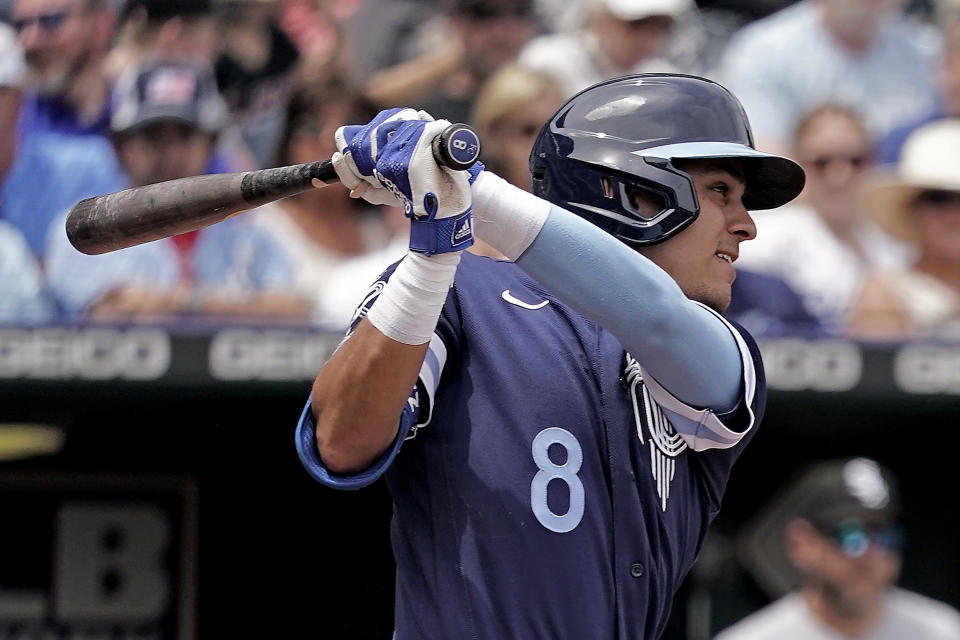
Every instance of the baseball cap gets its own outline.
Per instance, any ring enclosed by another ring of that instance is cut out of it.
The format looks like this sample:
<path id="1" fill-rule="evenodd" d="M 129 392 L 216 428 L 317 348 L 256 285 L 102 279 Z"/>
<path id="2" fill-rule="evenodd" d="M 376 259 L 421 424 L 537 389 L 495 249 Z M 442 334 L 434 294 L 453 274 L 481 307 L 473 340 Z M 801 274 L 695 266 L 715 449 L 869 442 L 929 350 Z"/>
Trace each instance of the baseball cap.
<path id="1" fill-rule="evenodd" d="M 639 20 L 653 16 L 668 16 L 676 18 L 694 6 L 690 0 L 599 0 L 600 4 L 611 14 L 619 20 L 628 21 Z"/>
<path id="2" fill-rule="evenodd" d="M 804 519 L 839 546 L 844 554 L 855 556 L 867 538 L 880 542 L 878 536 L 882 532 L 901 538 L 897 526 L 901 511 L 898 485 L 890 471 L 871 458 L 852 457 L 817 463 L 804 469 L 800 475 L 751 519 L 738 536 L 737 552 L 740 561 L 760 587 L 772 598 L 778 598 L 795 588 L 799 582 L 798 572 L 787 556 L 784 541 L 787 525 L 798 517 Z M 901 547 L 902 539 L 890 540 L 885 546 L 892 549 Z"/>
<path id="3" fill-rule="evenodd" d="M 168 120 L 185 122 L 209 133 L 217 134 L 226 122 L 227 110 L 224 102 L 219 94 L 215 78 L 211 70 L 179 62 L 157 62 L 144 67 L 127 69 L 117 80 L 112 95 L 113 114 L 111 118 L 111 130 L 118 133 L 130 131 L 154 122 Z"/>
<path id="4" fill-rule="evenodd" d="M 855 520 L 874 523 L 894 521 L 899 514 L 899 501 L 897 488 L 891 475 L 874 460 L 860 457 L 825 463 L 813 468 L 800 479 L 793 489 L 795 513 L 820 528 L 831 529 L 847 521 Z"/>

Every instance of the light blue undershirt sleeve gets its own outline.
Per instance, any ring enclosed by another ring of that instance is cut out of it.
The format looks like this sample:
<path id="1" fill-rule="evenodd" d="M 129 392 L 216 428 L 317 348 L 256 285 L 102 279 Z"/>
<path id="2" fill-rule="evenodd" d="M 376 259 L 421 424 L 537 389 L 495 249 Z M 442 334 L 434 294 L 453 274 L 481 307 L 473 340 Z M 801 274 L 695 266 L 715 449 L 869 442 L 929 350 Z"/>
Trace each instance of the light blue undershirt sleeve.
<path id="1" fill-rule="evenodd" d="M 657 382 L 679 399 L 693 407 L 710 408 L 717 413 L 724 413 L 736 407 L 741 393 L 741 355 L 735 338 L 724 322 L 711 311 L 687 298 L 672 277 L 651 261 L 594 225 L 563 209 L 553 206 L 547 220 L 536 238 L 515 262 L 560 299 L 616 336 Z"/>

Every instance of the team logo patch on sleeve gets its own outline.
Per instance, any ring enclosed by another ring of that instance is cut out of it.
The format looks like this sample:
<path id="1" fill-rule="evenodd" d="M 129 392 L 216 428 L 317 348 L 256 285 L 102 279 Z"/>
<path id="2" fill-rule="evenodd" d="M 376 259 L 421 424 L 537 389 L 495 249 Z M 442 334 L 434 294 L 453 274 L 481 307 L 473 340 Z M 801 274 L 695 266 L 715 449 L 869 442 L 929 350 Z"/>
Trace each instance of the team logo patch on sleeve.
<path id="1" fill-rule="evenodd" d="M 375 301 L 382 292 L 386 284 L 385 280 L 378 280 L 369 288 L 364 297 L 352 316 L 350 323 L 353 327 L 361 319 L 366 316 Z"/>
<path id="2" fill-rule="evenodd" d="M 687 444 L 673 426 L 656 401 L 652 398 L 643 382 L 642 372 L 639 363 L 627 352 L 624 370 L 624 380 L 631 399 L 638 438 L 641 444 L 647 446 L 650 456 L 650 468 L 659 498 L 662 511 L 666 511 L 676 464 L 675 459 L 687 448 Z M 648 437 L 643 436 L 646 430 Z"/>

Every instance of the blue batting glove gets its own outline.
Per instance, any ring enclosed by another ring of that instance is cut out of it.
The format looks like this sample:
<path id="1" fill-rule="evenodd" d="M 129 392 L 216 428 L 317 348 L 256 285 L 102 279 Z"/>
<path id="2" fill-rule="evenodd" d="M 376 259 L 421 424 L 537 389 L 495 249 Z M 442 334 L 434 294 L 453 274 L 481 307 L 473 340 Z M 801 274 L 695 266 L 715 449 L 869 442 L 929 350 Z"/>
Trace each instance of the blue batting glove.
<path id="1" fill-rule="evenodd" d="M 428 121 L 417 120 L 403 122 L 392 130 L 392 135 L 385 136 L 386 144 L 378 146 L 377 160 L 373 172 L 378 181 L 399 199 L 406 215 L 412 219 L 410 246 L 412 250 L 430 255 L 464 250 L 473 244 L 471 209 L 470 176 L 466 171 L 455 171 L 439 166 L 433 155 L 432 140 L 451 124 L 445 120 Z"/>
<path id="2" fill-rule="evenodd" d="M 335 140 L 338 151 L 332 157 L 333 166 L 342 184 L 350 189 L 352 197 L 361 198 L 373 204 L 383 204 L 396 206 L 400 204 L 395 196 L 383 188 L 373 175 L 379 152 L 399 125 L 408 120 L 432 120 L 428 113 L 407 108 L 395 108 L 382 111 L 365 125 L 349 125 L 338 128 L 335 134 Z"/>

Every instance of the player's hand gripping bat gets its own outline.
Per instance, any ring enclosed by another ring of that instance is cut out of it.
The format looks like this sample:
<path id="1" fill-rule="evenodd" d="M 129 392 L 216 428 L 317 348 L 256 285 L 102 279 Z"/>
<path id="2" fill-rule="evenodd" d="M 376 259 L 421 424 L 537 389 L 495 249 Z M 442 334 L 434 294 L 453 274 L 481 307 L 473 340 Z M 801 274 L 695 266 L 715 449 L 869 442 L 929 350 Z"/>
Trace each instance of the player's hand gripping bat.
<path id="1" fill-rule="evenodd" d="M 96 255 L 204 228 L 234 215 L 265 204 L 339 181 L 330 159 L 304 164 L 235 173 L 192 176 L 125 190 L 82 200 L 73 206 L 66 219 L 66 233 L 72 245 L 85 254 Z M 475 163 L 480 153 L 479 137 L 466 124 L 451 124 L 433 142 L 434 157 L 439 164 L 457 170 L 467 169 Z"/>

